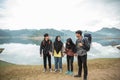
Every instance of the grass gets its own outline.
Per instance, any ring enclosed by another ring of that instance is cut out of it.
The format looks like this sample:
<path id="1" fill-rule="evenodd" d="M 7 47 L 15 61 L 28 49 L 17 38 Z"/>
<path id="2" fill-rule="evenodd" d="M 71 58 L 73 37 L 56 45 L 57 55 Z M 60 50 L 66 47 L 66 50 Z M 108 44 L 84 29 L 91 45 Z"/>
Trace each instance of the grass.
<path id="1" fill-rule="evenodd" d="M 82 80 L 82 78 L 74 78 L 74 77 L 69 75 L 65 75 L 66 68 L 66 64 L 63 65 L 63 73 L 59 73 L 59 72 L 57 73 L 53 72 L 51 73 L 48 71 L 45 73 L 42 72 L 43 66 L 35 65 L 16 65 L 1 61 L 0 62 L 0 80 Z M 88 69 L 89 71 L 88 80 L 120 80 L 120 58 L 116 59 L 99 59 L 89 60 L 88 63 Z M 74 64 L 74 74 L 76 74 L 78 69 L 76 61 Z M 53 67 L 54 69 L 54 66 Z"/>

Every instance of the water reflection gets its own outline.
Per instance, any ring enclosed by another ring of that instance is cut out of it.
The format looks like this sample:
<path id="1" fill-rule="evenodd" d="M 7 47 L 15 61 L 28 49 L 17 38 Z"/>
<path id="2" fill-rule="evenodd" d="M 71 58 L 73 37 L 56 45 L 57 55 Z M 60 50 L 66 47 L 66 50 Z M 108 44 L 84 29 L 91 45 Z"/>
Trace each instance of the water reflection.
<path id="1" fill-rule="evenodd" d="M 11 43 L 15 43 L 28 44 L 34 44 L 39 45 L 42 40 L 43 39 L 38 39 L 28 38 L 30 39 L 26 38 L 16 37 L 11 37 L 13 38 L 7 37 L 9 38 L 0 38 L 0 44 Z M 120 44 L 120 38 L 116 39 L 114 38 L 110 39 L 98 38 L 94 38 L 93 37 L 92 42 L 96 42 L 102 44 L 104 46 L 112 45 L 116 45 Z M 64 42 L 65 43 L 67 38 L 70 38 L 68 37 L 62 37 L 62 42 Z M 72 37 L 72 38 L 75 43 L 76 38 L 74 37 Z M 51 39 L 53 42 L 55 38 L 53 37 Z"/>
<path id="2" fill-rule="evenodd" d="M 0 53 L 0 60 L 1 60 L 17 64 L 28 64 L 35 65 L 39 65 L 43 63 L 42 57 L 40 57 L 39 52 L 39 46 L 34 44 L 25 44 L 15 43 L 11 43 L 9 44 L 4 44 L 0 45 L 0 48 L 5 48 L 5 49 L 2 53 L 1 55 Z M 93 43 L 91 49 L 90 53 L 89 51 L 88 54 L 88 59 L 99 58 L 120 58 L 120 50 L 117 49 L 117 48 L 110 46 L 102 46 L 101 44 L 94 42 Z M 64 63 L 66 63 L 66 57 L 64 57 L 63 60 Z M 54 60 L 52 56 L 52 62 L 54 65 Z"/>

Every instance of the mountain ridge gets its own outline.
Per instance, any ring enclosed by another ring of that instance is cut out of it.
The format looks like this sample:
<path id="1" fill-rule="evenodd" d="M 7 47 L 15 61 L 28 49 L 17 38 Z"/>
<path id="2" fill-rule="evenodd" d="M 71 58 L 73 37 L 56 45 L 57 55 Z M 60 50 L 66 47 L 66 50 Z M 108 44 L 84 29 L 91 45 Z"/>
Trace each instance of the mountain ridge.
<path id="1" fill-rule="evenodd" d="M 58 36 L 56 35 L 65 36 L 74 36 L 75 34 L 75 32 L 74 31 L 66 30 L 62 30 L 58 31 L 60 30 L 50 29 L 42 29 L 38 30 L 34 29 L 27 29 L 15 30 L 1 29 L 0 30 L 0 37 L 15 37 L 16 36 L 23 37 L 27 36 L 28 37 L 33 37 L 42 36 L 46 33 L 50 34 L 50 36 Z M 95 32 L 93 32 L 87 31 L 87 32 L 92 34 L 93 37 L 111 37 L 115 38 L 119 37 L 120 33 L 120 29 L 114 28 L 103 28 Z M 86 31 L 83 31 L 84 34 Z"/>

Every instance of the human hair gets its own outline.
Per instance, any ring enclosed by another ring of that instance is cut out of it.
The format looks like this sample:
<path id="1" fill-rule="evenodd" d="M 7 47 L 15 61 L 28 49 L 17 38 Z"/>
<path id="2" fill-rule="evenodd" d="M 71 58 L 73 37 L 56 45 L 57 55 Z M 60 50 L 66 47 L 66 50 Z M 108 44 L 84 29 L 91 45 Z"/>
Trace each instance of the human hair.
<path id="1" fill-rule="evenodd" d="M 66 42 L 66 47 L 67 49 L 71 49 L 75 54 L 76 52 L 76 46 L 72 40 L 71 38 L 68 38 Z M 69 43 L 69 44 L 68 45 L 68 43 Z"/>
<path id="2" fill-rule="evenodd" d="M 56 35 L 55 41 L 58 41 L 59 36 L 61 38 L 59 34 L 57 37 Z"/>
<path id="3" fill-rule="evenodd" d="M 74 33 L 82 35 L 82 31 L 80 30 L 79 30 Z"/>
<path id="4" fill-rule="evenodd" d="M 45 32 L 44 37 L 48 37 L 49 35 L 50 34 L 46 33 Z"/>
<path id="5" fill-rule="evenodd" d="M 75 46 L 75 45 L 71 38 L 68 38 L 66 41 L 66 47 L 69 46 L 70 48 L 74 46 Z M 69 43 L 71 44 L 68 44 Z"/>

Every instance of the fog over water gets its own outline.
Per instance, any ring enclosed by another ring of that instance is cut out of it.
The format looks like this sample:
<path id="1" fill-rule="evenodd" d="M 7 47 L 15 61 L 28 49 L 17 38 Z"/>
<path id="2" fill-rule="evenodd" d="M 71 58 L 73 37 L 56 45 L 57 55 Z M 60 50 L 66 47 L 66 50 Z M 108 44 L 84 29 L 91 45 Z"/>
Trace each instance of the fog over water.
<path id="1" fill-rule="evenodd" d="M 39 47 L 38 45 L 30 44 L 13 43 L 12 43 L 8 44 L 2 44 L 1 43 L 0 48 L 5 48 L 5 49 L 0 55 L 0 60 L 6 61 L 12 63 L 19 64 L 23 64 L 28 65 L 26 64 L 33 65 L 39 65 L 43 63 L 43 61 L 42 57 L 40 57 L 39 51 Z M 100 44 L 96 42 L 93 42 L 91 48 L 91 49 L 88 53 L 88 59 L 101 58 L 120 58 L 120 49 L 119 51 L 116 47 L 110 46 L 103 46 Z M 66 63 L 66 56 L 64 56 L 63 59 L 63 63 Z M 54 58 L 52 55 L 52 64 L 54 64 Z M 75 60 L 76 62 L 76 58 L 75 56 Z"/>

